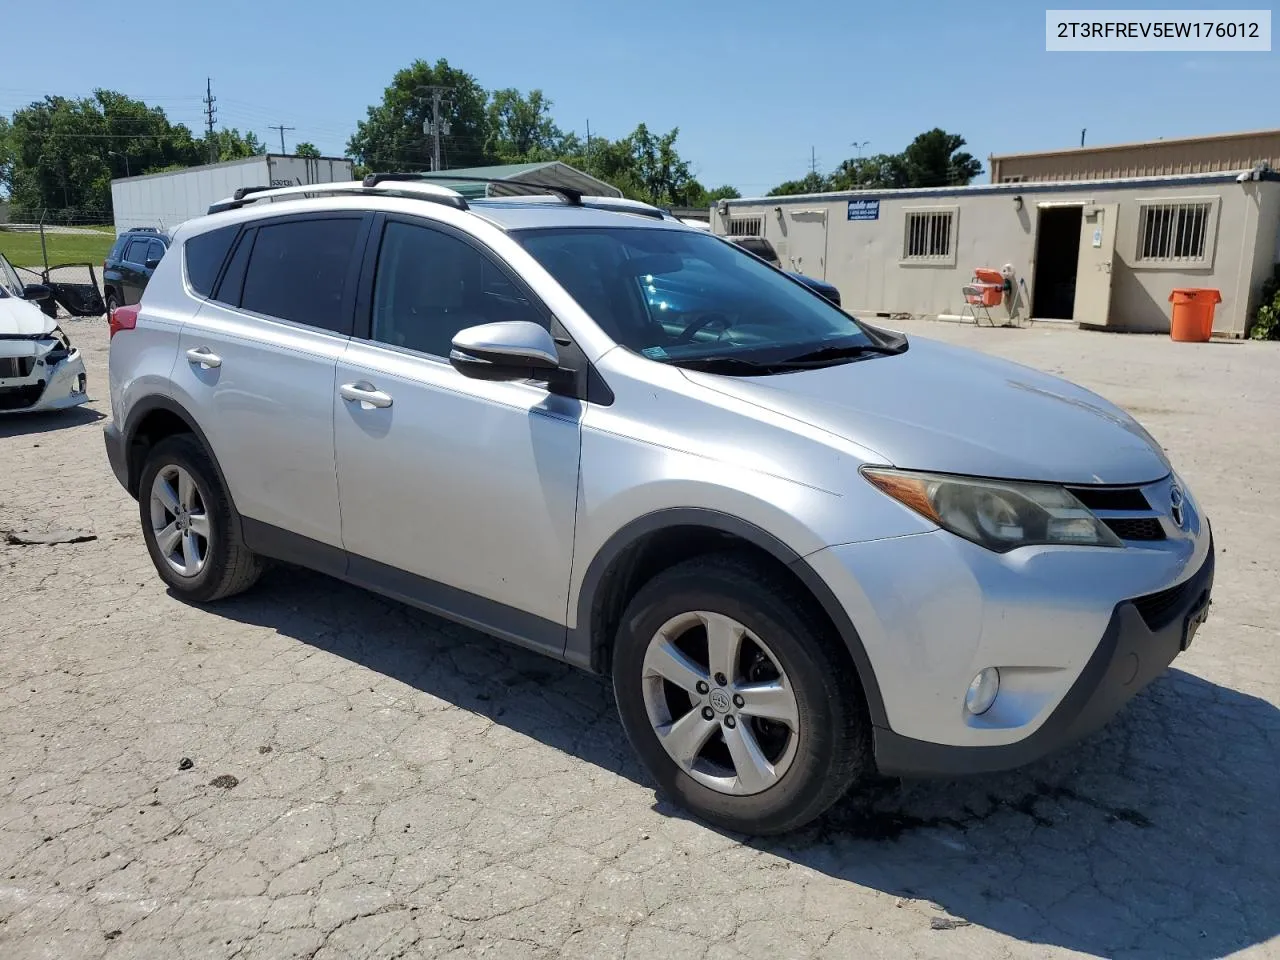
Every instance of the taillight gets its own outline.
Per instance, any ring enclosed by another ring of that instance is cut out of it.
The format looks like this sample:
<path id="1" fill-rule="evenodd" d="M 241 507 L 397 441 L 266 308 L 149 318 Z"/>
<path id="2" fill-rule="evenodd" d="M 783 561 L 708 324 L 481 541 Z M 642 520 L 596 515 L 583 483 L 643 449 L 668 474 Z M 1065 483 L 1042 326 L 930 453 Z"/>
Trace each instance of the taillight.
<path id="1" fill-rule="evenodd" d="M 139 307 L 135 305 L 130 306 L 119 306 L 112 310 L 109 319 L 110 336 L 114 337 L 116 333 L 127 330 L 133 330 L 136 325 Z"/>

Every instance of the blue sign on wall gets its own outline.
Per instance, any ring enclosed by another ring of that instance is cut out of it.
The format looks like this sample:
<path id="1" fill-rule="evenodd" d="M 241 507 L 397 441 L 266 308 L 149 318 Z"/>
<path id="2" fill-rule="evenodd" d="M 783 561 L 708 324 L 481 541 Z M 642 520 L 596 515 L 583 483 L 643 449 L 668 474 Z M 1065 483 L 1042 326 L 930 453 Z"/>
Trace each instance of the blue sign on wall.
<path id="1" fill-rule="evenodd" d="M 852 221 L 871 221 L 878 220 L 880 200 L 850 200 L 848 204 L 847 220 Z"/>

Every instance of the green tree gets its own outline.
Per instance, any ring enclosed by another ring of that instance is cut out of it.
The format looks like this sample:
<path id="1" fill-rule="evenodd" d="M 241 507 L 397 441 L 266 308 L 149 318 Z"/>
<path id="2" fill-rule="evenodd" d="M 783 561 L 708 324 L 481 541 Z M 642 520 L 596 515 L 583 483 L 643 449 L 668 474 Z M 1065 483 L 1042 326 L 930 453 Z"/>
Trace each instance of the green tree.
<path id="1" fill-rule="evenodd" d="M 908 186 L 907 172 L 901 155 L 878 154 L 864 158 L 851 158 L 843 161 L 830 176 L 831 190 L 871 189 L 890 189 Z"/>
<path id="2" fill-rule="evenodd" d="M 162 110 L 113 91 L 97 90 L 87 98 L 46 97 L 16 111 L 5 125 L 4 146 L 0 153 L 0 172 L 15 207 L 27 215 L 38 215 L 41 210 L 51 210 L 54 219 L 109 219 L 110 210 L 110 180 L 131 174 L 136 175 L 171 165 L 197 163 L 198 144 L 185 126 L 170 124 Z"/>
<path id="3" fill-rule="evenodd" d="M 948 133 L 938 127 L 917 136 L 902 154 L 908 186 L 916 187 L 966 185 L 983 172 L 982 164 L 970 154 L 959 149 L 967 143 L 962 136 Z"/>
<path id="4" fill-rule="evenodd" d="M 550 116 L 551 101 L 545 97 L 541 90 L 533 90 L 526 97 L 513 87 L 495 91 L 491 94 L 486 111 L 487 134 L 486 139 L 486 153 L 503 162 L 524 162 L 554 159 L 557 149 L 563 142 L 564 136 Z"/>
<path id="5" fill-rule="evenodd" d="M 237 128 L 223 128 L 212 133 L 212 143 L 216 145 L 218 161 L 222 162 L 266 154 L 267 146 L 259 140 L 253 131 L 247 131 L 242 136 Z M 202 162 L 207 162 L 212 153 L 210 146 L 210 138 L 207 134 L 202 141 L 203 151 Z"/>
<path id="6" fill-rule="evenodd" d="M 432 111 L 432 99 L 428 86 L 439 85 L 450 89 L 443 97 L 442 119 L 449 125 L 449 132 L 442 135 L 442 165 L 447 168 L 481 165 L 492 159 L 486 148 L 488 137 L 487 95 L 473 76 L 450 66 L 442 57 L 433 65 L 420 59 L 395 74 L 380 103 L 368 108 L 367 115 L 348 142 L 348 153 L 360 163 L 376 171 L 430 169 L 433 138 L 427 131 Z"/>
<path id="7" fill-rule="evenodd" d="M 306 141 L 295 144 L 295 156 L 318 158 L 322 156 L 321 151 L 312 143 Z"/>
<path id="8" fill-rule="evenodd" d="M 779 196 L 821 192 L 832 190 L 830 178 L 812 171 L 799 180 L 787 181 L 769 191 L 768 196 Z"/>
<path id="9" fill-rule="evenodd" d="M 729 185 L 725 185 L 709 190 L 704 187 L 698 180 L 692 178 L 686 186 L 684 194 L 678 205 L 696 208 L 709 208 L 722 199 L 737 199 L 742 196 L 737 189 Z"/>

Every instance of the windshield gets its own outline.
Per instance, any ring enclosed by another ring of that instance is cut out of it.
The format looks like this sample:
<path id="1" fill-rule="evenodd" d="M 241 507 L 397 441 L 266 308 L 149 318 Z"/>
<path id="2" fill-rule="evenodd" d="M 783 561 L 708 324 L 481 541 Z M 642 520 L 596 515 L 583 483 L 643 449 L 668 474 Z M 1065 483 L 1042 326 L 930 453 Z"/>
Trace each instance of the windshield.
<path id="1" fill-rule="evenodd" d="M 19 298 L 23 296 L 24 286 L 16 271 L 6 257 L 0 254 L 0 298 L 8 296 Z"/>
<path id="2" fill-rule="evenodd" d="M 512 234 L 542 264 L 616 343 L 656 361 L 676 363 L 726 358 L 767 364 L 836 347 L 856 352 L 858 348 L 883 349 L 883 342 L 872 337 L 858 321 L 757 258 L 713 236 L 692 231 L 623 227 L 517 231 Z"/>

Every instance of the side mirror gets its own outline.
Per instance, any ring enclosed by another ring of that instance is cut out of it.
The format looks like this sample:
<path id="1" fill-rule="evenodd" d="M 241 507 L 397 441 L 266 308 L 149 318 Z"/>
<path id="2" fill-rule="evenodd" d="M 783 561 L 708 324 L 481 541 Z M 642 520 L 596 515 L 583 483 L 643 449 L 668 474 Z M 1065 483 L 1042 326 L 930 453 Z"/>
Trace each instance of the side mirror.
<path id="1" fill-rule="evenodd" d="M 144 266 L 150 270 L 154 270 L 161 262 L 160 258 L 148 258 L 145 262 Z"/>
<path id="2" fill-rule="evenodd" d="M 459 372 L 471 378 L 492 381 L 527 379 L 548 379 L 560 368 L 556 345 L 549 332 L 538 324 L 528 321 L 506 321 L 479 325 L 461 330 L 453 338 L 450 362 Z"/>
<path id="3" fill-rule="evenodd" d="M 23 295 L 24 299 L 31 301 L 43 301 L 48 299 L 53 295 L 50 287 L 45 284 L 28 284 L 24 286 Z"/>

